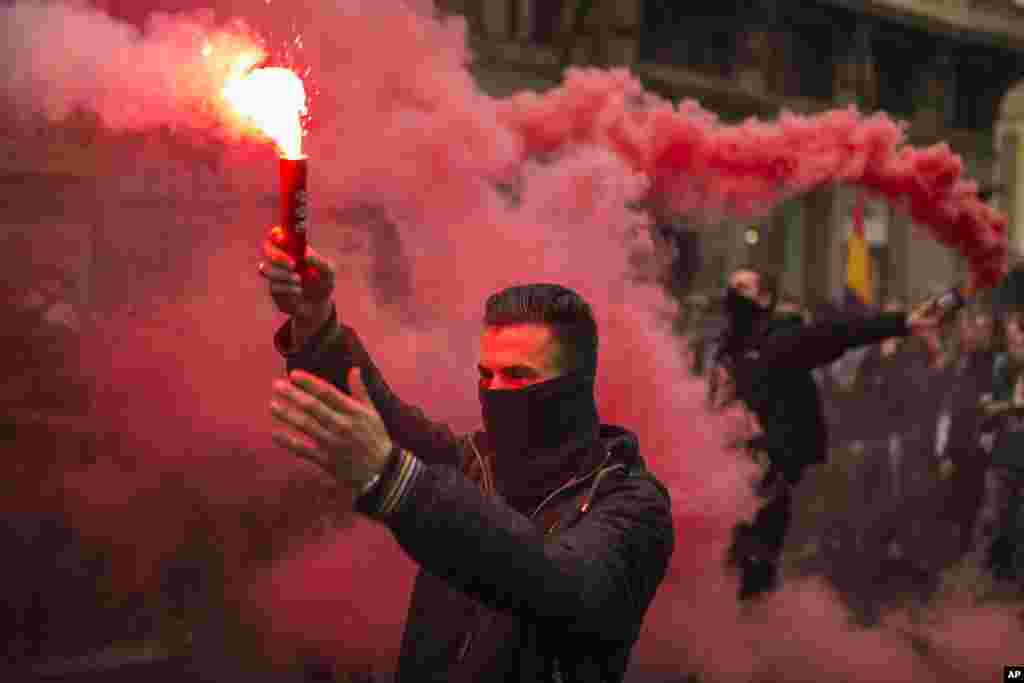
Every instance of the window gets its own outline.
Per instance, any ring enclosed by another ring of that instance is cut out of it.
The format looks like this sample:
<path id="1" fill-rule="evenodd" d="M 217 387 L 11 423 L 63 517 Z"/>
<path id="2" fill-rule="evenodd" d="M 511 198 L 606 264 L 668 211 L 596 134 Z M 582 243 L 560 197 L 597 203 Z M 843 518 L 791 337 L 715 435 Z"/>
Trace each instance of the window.
<path id="1" fill-rule="evenodd" d="M 997 118 L 1000 104 L 1007 90 L 1022 74 L 1022 61 L 1020 57 L 1008 52 L 980 46 L 965 47 L 959 54 L 956 66 L 956 82 L 957 88 L 952 117 L 952 127 L 973 130 L 986 130 L 992 128 Z"/>
<path id="2" fill-rule="evenodd" d="M 791 24 L 790 36 L 791 60 L 787 67 L 785 95 L 823 99 L 831 99 L 833 95 L 833 88 L 835 59 L 833 47 L 833 31 L 831 27 L 808 24 Z"/>
<path id="3" fill-rule="evenodd" d="M 877 67 L 879 108 L 899 117 L 910 118 L 918 107 L 922 93 L 922 74 L 926 73 L 935 56 L 935 40 L 925 33 L 888 22 L 879 26 L 872 42 L 872 49 Z"/>
<path id="4" fill-rule="evenodd" d="M 546 45 L 553 44 L 559 33 L 561 21 L 561 15 L 566 0 L 533 0 L 531 8 L 532 22 L 532 31 L 530 37 L 530 41 Z"/>
<path id="5" fill-rule="evenodd" d="M 685 3 L 669 3 L 658 0 L 643 0 L 639 49 L 639 60 L 689 68 L 716 76 L 726 76 L 730 73 L 736 49 L 736 35 L 743 29 L 736 20 L 738 5 L 737 0 L 695 0 Z"/>

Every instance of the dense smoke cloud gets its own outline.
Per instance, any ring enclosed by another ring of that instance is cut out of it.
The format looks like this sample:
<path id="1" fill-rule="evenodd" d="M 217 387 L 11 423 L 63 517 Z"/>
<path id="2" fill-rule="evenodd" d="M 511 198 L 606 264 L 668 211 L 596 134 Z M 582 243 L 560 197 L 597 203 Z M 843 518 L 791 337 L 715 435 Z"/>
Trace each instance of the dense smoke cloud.
<path id="1" fill-rule="evenodd" d="M 242 21 L 216 27 L 212 10 L 183 14 L 152 13 L 148 18 L 144 30 L 115 19 L 84 2 L 47 2 L 41 1 L 20 2 L 0 9 L 2 38 L 0 74 L 4 95 L 18 105 L 13 113 L 23 117 L 37 112 L 57 121 L 82 108 L 99 113 L 111 128 L 140 130 L 155 126 L 200 128 L 215 125 L 219 113 L 210 98 L 240 60 L 257 63 L 266 52 Z"/>
<path id="2" fill-rule="evenodd" d="M 738 416 L 706 413 L 702 385 L 688 377 L 666 321 L 676 305 L 634 265 L 651 253 L 646 216 L 634 208 L 655 187 L 678 190 L 682 175 L 654 175 L 605 137 L 589 134 L 636 105 L 627 95 L 638 87 L 624 73 L 570 72 L 566 88 L 543 100 L 530 95 L 499 101 L 479 92 L 469 73 L 464 20 L 435 17 L 427 3 L 368 2 L 220 3 L 219 16 L 240 16 L 263 32 L 286 27 L 302 38 L 302 57 L 319 85 L 307 147 L 313 210 L 312 244 L 339 263 L 337 302 L 341 319 L 357 329 L 398 394 L 460 430 L 479 425 L 474 367 L 483 300 L 494 290 L 520 281 L 556 281 L 576 289 L 593 304 L 602 333 L 598 397 L 603 419 L 637 431 L 645 459 L 672 492 L 678 542 L 670 573 L 652 609 L 634 659 L 633 676 L 662 680 L 700 670 L 708 680 L 923 680 L 990 680 L 998 664 L 1011 661 L 1012 617 L 1004 609 L 940 611 L 933 624 L 854 630 L 832 592 L 818 583 L 793 584 L 743 615 L 722 561 L 732 525 L 753 513 L 752 466 L 724 446 Z M 132 465 L 100 454 L 95 464 L 66 471 L 62 484 L 72 516 L 89 536 L 108 536 L 139 552 L 139 565 L 152 568 L 186 538 L 184 503 L 156 494 L 172 479 L 226 512 L 260 497 L 287 513 L 289 480 L 315 482 L 316 474 L 269 445 L 269 384 L 284 366 L 270 344 L 278 318 L 255 271 L 260 242 L 275 212 L 264 198 L 275 191 L 276 169 L 270 145 L 232 135 L 220 139 L 212 165 L 196 158 L 198 141 L 187 131 L 232 130 L 208 105 L 234 54 L 263 49 L 242 24 L 215 24 L 212 14 L 161 15 L 142 32 L 80 4 L 22 2 L 4 10 L 3 95 L 24 110 L 62 120 L 76 105 L 94 110 L 107 128 L 147 132 L 148 143 L 97 184 L 103 198 L 102 229 L 111 247 L 95 264 L 124 278 L 112 301 L 99 302 L 83 369 L 93 380 L 96 428 L 127 434 L 113 445 Z M 394 661 L 414 567 L 383 529 L 365 521 L 345 520 L 337 530 L 296 548 L 256 575 L 241 562 L 225 569 L 239 619 L 255 626 L 267 654 L 284 662 L 294 651 L 312 647 L 344 662 L 386 668 Z M 690 192 L 676 202 L 698 216 L 715 213 L 741 182 L 720 169 L 702 180 L 706 207 Z M 122 262 L 161 245 L 157 234 L 166 234 L 167 265 L 132 281 Z M 933 634 L 949 661 L 916 652 L 906 629 Z M 331 515 L 330 487 L 323 482 L 321 507 L 294 515 L 302 522 Z M 224 538 L 224 555 L 246 557 L 252 537 Z M 160 147 L 153 126 L 176 126 L 185 139 Z M 715 127 L 714 118 L 688 104 L 679 110 L 696 126 Z M 807 188 L 766 186 L 766 203 Z M 539 110 L 557 125 L 538 146 Z M 646 94 L 639 99 L 662 112 L 666 104 Z M 206 43 L 224 60 L 203 58 Z M 166 203 L 131 204 L 139 196 Z"/>

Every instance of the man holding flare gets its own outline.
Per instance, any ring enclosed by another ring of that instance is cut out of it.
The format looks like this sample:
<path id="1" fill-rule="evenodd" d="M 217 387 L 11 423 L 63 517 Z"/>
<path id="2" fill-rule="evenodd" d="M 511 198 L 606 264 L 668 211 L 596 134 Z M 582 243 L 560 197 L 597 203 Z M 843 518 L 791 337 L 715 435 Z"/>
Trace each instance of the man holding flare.
<path id="1" fill-rule="evenodd" d="M 353 330 L 340 323 L 332 302 L 333 266 L 310 248 L 307 263 L 320 273 L 317 287 L 303 287 L 290 257 L 268 238 L 260 270 L 279 309 L 292 317 L 275 335 L 275 344 L 287 361 L 289 376 L 275 382 L 271 412 L 286 429 L 275 432 L 274 441 L 325 470 L 356 497 L 356 510 L 388 526 L 401 547 L 420 566 L 408 614 L 398 665 L 397 681 L 622 681 L 646 611 L 667 571 L 675 540 L 668 491 L 645 467 L 635 435 L 623 428 L 600 423 L 594 398 L 598 333 L 589 305 L 573 291 L 553 284 L 522 285 L 498 292 L 487 300 L 480 344 L 479 393 L 485 430 L 460 437 L 397 398 Z"/>

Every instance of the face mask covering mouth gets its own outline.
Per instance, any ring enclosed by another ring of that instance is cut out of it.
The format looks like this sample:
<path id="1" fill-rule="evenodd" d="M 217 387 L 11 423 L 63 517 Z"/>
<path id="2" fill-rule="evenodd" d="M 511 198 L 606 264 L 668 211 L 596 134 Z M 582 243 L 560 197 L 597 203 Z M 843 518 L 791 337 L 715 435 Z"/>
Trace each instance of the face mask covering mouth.
<path id="1" fill-rule="evenodd" d="M 745 336 L 751 332 L 755 323 L 765 312 L 754 300 L 741 294 L 730 286 L 725 299 L 725 308 L 730 320 L 730 325 L 736 336 Z"/>
<path id="2" fill-rule="evenodd" d="M 532 449 L 550 449 L 571 440 L 596 435 L 599 423 L 594 395 L 594 376 L 577 372 L 564 375 L 517 390 L 491 390 L 480 387 L 479 394 L 484 425 L 491 445 L 497 453 L 519 453 Z"/>
<path id="3" fill-rule="evenodd" d="M 573 373 L 515 390 L 479 390 L 483 418 L 489 446 L 495 455 L 494 468 L 498 490 L 509 505 L 526 514 L 533 510 L 547 494 L 587 468 L 589 455 L 600 434 L 600 424 L 594 396 L 594 376 L 582 373 Z"/>

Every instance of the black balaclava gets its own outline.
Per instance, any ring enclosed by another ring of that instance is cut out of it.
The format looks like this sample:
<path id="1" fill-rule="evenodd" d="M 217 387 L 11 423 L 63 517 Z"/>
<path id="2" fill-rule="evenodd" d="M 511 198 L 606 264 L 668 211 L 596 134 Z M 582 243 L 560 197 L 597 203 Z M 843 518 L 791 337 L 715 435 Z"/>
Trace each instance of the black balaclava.
<path id="1" fill-rule="evenodd" d="M 726 312 L 729 318 L 729 333 L 733 341 L 737 342 L 752 333 L 757 322 L 768 313 L 767 309 L 763 308 L 752 299 L 741 294 L 733 288 L 729 286 L 724 304 Z"/>
<path id="2" fill-rule="evenodd" d="M 509 504 L 527 514 L 550 492 L 576 474 L 586 464 L 581 461 L 581 450 L 597 440 L 600 425 L 594 395 L 594 376 L 588 373 L 574 372 L 516 390 L 491 390 L 480 387 L 479 394 L 488 444 L 495 454 L 495 474 L 498 488 Z"/>

